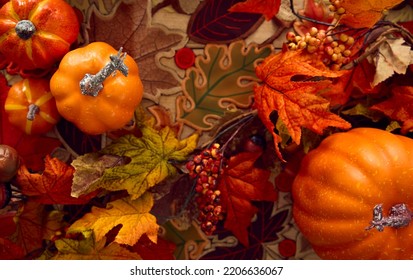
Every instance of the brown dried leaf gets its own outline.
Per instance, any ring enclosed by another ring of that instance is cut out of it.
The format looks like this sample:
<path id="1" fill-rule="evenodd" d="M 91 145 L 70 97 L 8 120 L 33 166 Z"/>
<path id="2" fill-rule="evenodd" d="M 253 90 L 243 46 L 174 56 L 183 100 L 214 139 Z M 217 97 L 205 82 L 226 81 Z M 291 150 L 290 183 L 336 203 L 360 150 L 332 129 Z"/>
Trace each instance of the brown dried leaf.
<path id="1" fill-rule="evenodd" d="M 140 69 L 140 76 L 143 83 L 146 94 L 155 96 L 159 95 L 159 90 L 172 88 L 179 85 L 177 80 L 169 72 L 162 70 L 158 65 L 159 63 L 155 56 L 163 51 L 169 51 L 175 47 L 183 38 L 181 34 L 166 32 L 158 27 L 151 26 L 151 17 L 147 9 L 148 1 L 144 0 L 138 0 L 128 4 L 124 3 L 120 4 L 116 12 L 110 17 L 104 17 L 95 12 L 90 16 L 89 23 L 89 35 L 90 41 L 103 41 L 108 43 L 117 49 L 121 47 L 130 55 L 133 57 L 138 64 Z"/>

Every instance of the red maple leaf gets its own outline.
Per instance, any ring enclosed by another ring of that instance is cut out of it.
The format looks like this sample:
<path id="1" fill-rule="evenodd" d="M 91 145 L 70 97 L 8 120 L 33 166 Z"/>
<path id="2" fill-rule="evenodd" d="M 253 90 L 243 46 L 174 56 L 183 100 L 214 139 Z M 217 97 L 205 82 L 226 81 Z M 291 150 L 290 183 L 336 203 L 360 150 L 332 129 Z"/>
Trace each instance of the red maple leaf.
<path id="1" fill-rule="evenodd" d="M 396 120 L 402 122 L 401 132 L 404 134 L 408 132 L 413 130 L 413 86 L 395 86 L 392 90 L 393 96 L 386 100 L 382 102 L 371 107 L 371 109 L 378 110 L 382 112 L 387 116 L 393 120 Z"/>
<path id="2" fill-rule="evenodd" d="M 261 79 L 263 83 L 255 88 L 254 101 L 260 118 L 268 129 L 273 135 L 277 153 L 280 158 L 282 158 L 278 145 L 281 141 L 281 137 L 274 132 L 275 125 L 270 119 L 270 114 L 275 111 L 277 112 L 279 117 L 287 128 L 292 139 L 296 144 L 300 144 L 302 127 L 307 128 L 316 133 L 322 134 L 324 129 L 330 126 L 344 129 L 348 129 L 352 126 L 337 115 L 330 112 L 330 104 L 328 100 L 320 96 L 324 92 L 328 92 L 332 87 L 332 82 L 329 78 L 337 78 L 342 76 L 347 71 L 331 71 L 315 56 L 303 53 L 303 51 L 288 51 L 284 50 L 268 57 L 256 69 L 256 76 Z"/>
<path id="3" fill-rule="evenodd" d="M 85 204 L 97 193 L 90 194 L 77 198 L 71 196 L 71 189 L 74 170 L 72 166 L 68 165 L 56 158 L 51 158 L 50 156 L 46 156 L 45 161 L 45 169 L 41 174 L 37 173 L 30 173 L 25 165 L 22 165 L 19 169 L 17 174 L 16 181 L 20 188 L 23 195 L 29 196 L 31 201 L 35 201 L 44 204 Z"/>
<path id="4" fill-rule="evenodd" d="M 244 246 L 248 246 L 249 242 L 247 229 L 251 223 L 251 220 L 258 210 L 250 201 L 275 201 L 278 196 L 272 183 L 268 181 L 271 172 L 267 170 L 257 168 L 253 165 L 262 153 L 244 152 L 234 156 L 229 159 L 228 164 L 220 178 L 218 188 L 221 192 L 221 198 L 223 210 L 226 214 L 224 227 L 232 232 Z"/>
<path id="5" fill-rule="evenodd" d="M 234 5 L 229 9 L 230 12 L 234 12 L 255 13 L 262 14 L 264 15 L 266 20 L 268 21 L 278 14 L 280 8 L 281 2 L 281 0 L 246 0 L 245 2 L 241 2 Z"/>
<path id="6" fill-rule="evenodd" d="M 157 243 L 153 243 L 145 233 L 139 240 L 135 245 L 131 247 L 131 250 L 137 252 L 141 256 L 143 260 L 171 260 L 175 259 L 173 254 L 176 247 L 175 244 L 162 238 L 158 237 Z"/>
<path id="7" fill-rule="evenodd" d="M 18 212 L 15 217 L 14 220 L 16 224 L 16 231 L 13 237 L 13 241 L 15 241 L 15 244 L 22 247 L 25 255 L 33 252 L 41 248 L 42 248 L 43 232 L 43 223 L 45 215 L 46 215 L 45 206 L 33 201 L 28 200 L 28 201 L 20 206 Z"/>
<path id="8" fill-rule="evenodd" d="M 12 260 L 21 259 L 25 256 L 24 251 L 22 247 L 5 238 L 0 237 L 0 260 Z"/>

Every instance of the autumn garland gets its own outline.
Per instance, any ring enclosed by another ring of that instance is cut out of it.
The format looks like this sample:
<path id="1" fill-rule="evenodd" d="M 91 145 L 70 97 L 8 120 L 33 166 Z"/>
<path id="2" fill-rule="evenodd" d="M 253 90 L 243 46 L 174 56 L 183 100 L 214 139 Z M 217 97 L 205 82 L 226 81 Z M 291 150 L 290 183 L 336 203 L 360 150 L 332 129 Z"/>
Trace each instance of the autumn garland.
<path id="1" fill-rule="evenodd" d="M 286 43 L 281 51 L 267 56 L 255 70 L 261 84 L 254 86 L 254 108 L 232 112 L 222 119 L 210 140 L 198 150 L 198 133 L 182 140 L 168 113 L 162 116 L 169 120 L 162 126 L 141 110 L 137 110 L 135 127 L 98 151 L 81 155 L 72 152 L 76 159 L 69 164 L 46 155 L 41 173 L 35 173 L 23 164 L 12 182 L 25 198 L 14 199 L 2 212 L 1 221 L 11 226 L 0 238 L 4 245 L 14 248 L 10 258 L 89 258 L 103 255 L 128 259 L 137 259 L 145 255 L 139 247 L 144 243 L 153 247 L 166 241 L 157 233 L 160 229 L 157 218 L 152 212 L 155 203 L 153 191 L 172 177 L 192 188 L 202 184 L 201 195 L 207 194 L 214 207 L 203 214 L 233 233 L 244 246 L 249 246 L 249 228 L 252 218 L 257 212 L 254 201 L 276 201 L 277 193 L 269 180 L 271 173 L 268 166 L 259 166 L 262 161 L 274 158 L 263 153 L 263 149 L 271 150 L 273 140 L 276 155 L 281 159 L 290 158 L 315 147 L 320 139 L 337 131 L 365 125 L 378 127 L 398 133 L 409 134 L 412 128 L 413 111 L 410 106 L 413 90 L 411 84 L 411 70 L 413 38 L 409 30 L 396 23 L 381 21 L 382 12 L 402 1 L 386 1 L 385 5 L 367 9 L 345 0 L 334 2 L 329 8 L 309 0 L 303 13 L 295 13 L 301 20 L 294 30 L 299 35 L 287 36 Z M 233 5 L 232 12 L 253 12 L 264 15 L 268 21 L 279 11 L 279 1 L 271 1 L 271 9 L 260 10 L 253 0 Z M 205 209 L 190 209 L 187 198 L 173 201 L 175 208 L 170 211 L 169 219 L 184 214 L 193 219 Z M 313 8 L 323 12 L 332 11 L 334 15 L 329 23 L 320 20 Z M 182 166 L 195 160 L 194 171 L 199 165 L 209 170 L 199 170 L 189 177 L 190 169 Z M 262 141 L 251 141 L 250 131 L 258 131 Z M 72 150 L 62 135 L 56 133 L 68 151 Z M 216 229 L 208 225 L 204 230 L 211 235 Z M 197 198 L 191 188 L 190 198 L 193 202 Z M 221 161 L 215 165 L 210 162 L 210 158 Z M 233 49 L 243 49 L 240 45 L 232 44 Z M 260 49 L 262 56 L 269 49 Z M 213 185 L 212 193 L 208 192 L 209 185 Z M 285 175 L 286 167 L 279 176 Z M 243 123 L 242 129 L 236 128 Z"/>

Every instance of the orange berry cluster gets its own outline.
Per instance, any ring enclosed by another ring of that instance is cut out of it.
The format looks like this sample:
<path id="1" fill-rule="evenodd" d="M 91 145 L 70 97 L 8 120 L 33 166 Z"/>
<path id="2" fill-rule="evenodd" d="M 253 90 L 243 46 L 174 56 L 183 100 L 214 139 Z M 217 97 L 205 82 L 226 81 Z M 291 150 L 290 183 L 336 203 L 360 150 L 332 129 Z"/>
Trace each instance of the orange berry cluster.
<path id="1" fill-rule="evenodd" d="M 344 33 L 338 33 L 330 36 L 329 31 L 319 30 L 315 27 L 311 27 L 310 31 L 303 36 L 300 36 L 291 31 L 286 34 L 289 49 L 291 50 L 304 49 L 310 53 L 318 54 L 322 59 L 324 64 L 328 66 L 333 70 L 339 70 L 342 65 L 348 63 L 352 52 L 350 49 L 354 43 L 354 38 Z"/>
<path id="2" fill-rule="evenodd" d="M 216 229 L 216 224 L 223 218 L 222 207 L 220 203 L 220 197 L 221 193 L 217 188 L 218 177 L 222 173 L 222 169 L 221 169 L 224 158 L 220 149 L 220 145 L 216 143 L 210 147 L 205 149 L 198 154 L 191 160 L 187 162 L 186 166 L 189 172 L 190 177 L 196 180 L 195 189 L 197 193 L 196 202 L 199 210 L 198 219 L 201 224 L 201 228 L 207 235 L 211 235 Z"/>
<path id="3" fill-rule="evenodd" d="M 334 13 L 335 18 L 338 18 L 342 16 L 346 11 L 344 7 L 342 7 L 341 2 L 340 0 L 336 0 L 334 1 L 330 1 L 331 4 L 328 7 L 328 8 L 330 12 Z"/>

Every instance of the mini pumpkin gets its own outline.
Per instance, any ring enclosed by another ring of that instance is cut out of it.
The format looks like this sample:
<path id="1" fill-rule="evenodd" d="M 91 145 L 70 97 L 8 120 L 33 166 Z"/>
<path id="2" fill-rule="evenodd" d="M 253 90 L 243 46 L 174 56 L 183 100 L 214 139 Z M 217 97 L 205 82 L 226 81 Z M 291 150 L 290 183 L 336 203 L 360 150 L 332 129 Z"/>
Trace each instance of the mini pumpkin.
<path id="1" fill-rule="evenodd" d="M 413 226 L 410 222 L 412 218 L 413 200 L 413 140 L 407 137 L 392 134 L 382 130 L 371 128 L 357 128 L 346 132 L 333 134 L 325 139 L 317 148 L 311 151 L 304 157 L 299 171 L 293 183 L 292 191 L 293 197 L 293 216 L 297 225 L 302 233 L 311 244 L 316 253 L 323 259 L 413 259 Z"/>
<path id="2" fill-rule="evenodd" d="M 75 12 L 71 6 L 63 0 L 9 0 L 0 10 L 0 52 L 8 62 L 17 65 L 14 67 L 24 70 L 30 70 L 38 68 L 46 69 L 50 67 L 64 56 L 69 50 L 72 43 L 76 41 L 79 33 L 79 22 Z"/>
<path id="3" fill-rule="evenodd" d="M 108 44 L 103 42 L 95 42 L 67 53 L 62 60 L 57 71 L 53 75 L 50 82 L 51 91 L 55 98 L 58 110 L 65 119 L 73 123 L 82 131 L 87 134 L 96 135 L 122 128 L 133 119 L 133 115 L 143 96 L 143 86 L 140 79 L 138 66 L 131 56 L 116 50 Z"/>
<path id="4" fill-rule="evenodd" d="M 57 110 L 55 100 L 50 92 L 49 81 L 48 79 L 40 79 L 28 78 L 15 83 L 10 89 L 7 96 L 5 104 L 5 111 L 9 121 L 13 125 L 19 128 L 27 134 L 42 134 L 51 130 L 60 119 L 60 115 Z"/>

